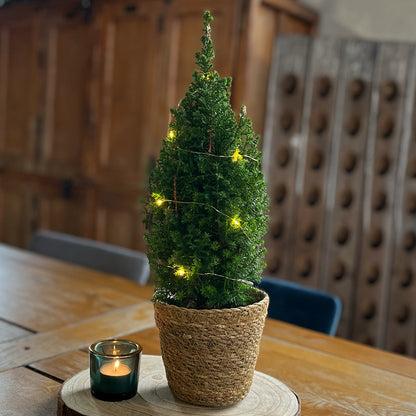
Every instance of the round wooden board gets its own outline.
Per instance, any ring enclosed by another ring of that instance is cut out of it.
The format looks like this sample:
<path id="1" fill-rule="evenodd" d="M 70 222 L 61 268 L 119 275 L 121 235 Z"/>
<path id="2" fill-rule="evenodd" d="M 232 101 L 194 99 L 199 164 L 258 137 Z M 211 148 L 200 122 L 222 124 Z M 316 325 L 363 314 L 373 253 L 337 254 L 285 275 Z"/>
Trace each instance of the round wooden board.
<path id="1" fill-rule="evenodd" d="M 240 402 L 235 405 L 224 408 L 217 408 L 196 406 L 185 403 L 174 398 L 167 385 L 163 363 L 161 356 L 143 355 L 141 359 L 138 393 L 134 398 L 119 402 L 106 402 L 95 399 L 90 392 L 90 385 L 89 370 L 84 370 L 65 382 L 60 393 L 58 411 L 58 416 L 64 416 L 85 415 L 89 416 L 102 415 L 114 416 L 119 415 L 127 416 L 132 415 L 153 415 L 157 416 L 188 415 L 196 416 L 205 415 L 215 416 L 219 415 L 226 416 L 267 416 L 271 415 L 280 416 L 300 416 L 300 404 L 297 396 L 283 383 L 272 377 L 260 372 L 255 372 L 251 389 L 247 396 Z"/>

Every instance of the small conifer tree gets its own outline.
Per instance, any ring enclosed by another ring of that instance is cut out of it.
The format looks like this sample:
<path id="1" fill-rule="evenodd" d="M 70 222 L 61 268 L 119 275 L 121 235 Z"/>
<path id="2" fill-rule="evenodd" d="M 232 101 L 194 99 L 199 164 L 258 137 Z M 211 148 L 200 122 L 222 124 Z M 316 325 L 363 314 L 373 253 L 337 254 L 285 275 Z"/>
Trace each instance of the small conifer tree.
<path id="1" fill-rule="evenodd" d="M 207 11 L 204 15 L 204 32 L 202 38 L 202 51 L 196 53 L 196 62 L 200 69 L 195 72 L 187 93 L 177 108 L 170 110 L 173 116 L 156 165 L 150 174 L 149 187 L 149 198 L 146 205 L 146 237 L 150 265 L 155 275 L 155 300 L 190 308 L 227 308 L 247 305 L 255 300 L 255 291 L 251 286 L 260 280 L 265 252 L 263 239 L 266 229 L 268 203 L 265 184 L 260 166 L 261 153 L 257 149 L 258 140 L 243 106 L 236 121 L 230 102 L 231 78 L 221 78 L 213 68 L 214 51 L 210 31 L 211 14 Z"/>

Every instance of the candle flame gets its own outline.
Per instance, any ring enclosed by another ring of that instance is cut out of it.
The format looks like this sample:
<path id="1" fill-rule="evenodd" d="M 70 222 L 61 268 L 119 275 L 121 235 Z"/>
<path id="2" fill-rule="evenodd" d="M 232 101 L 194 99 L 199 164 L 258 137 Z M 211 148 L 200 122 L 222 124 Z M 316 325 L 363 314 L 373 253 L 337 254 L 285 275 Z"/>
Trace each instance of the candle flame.
<path id="1" fill-rule="evenodd" d="M 116 360 L 114 364 L 114 369 L 116 372 L 120 364 L 119 360 Z"/>

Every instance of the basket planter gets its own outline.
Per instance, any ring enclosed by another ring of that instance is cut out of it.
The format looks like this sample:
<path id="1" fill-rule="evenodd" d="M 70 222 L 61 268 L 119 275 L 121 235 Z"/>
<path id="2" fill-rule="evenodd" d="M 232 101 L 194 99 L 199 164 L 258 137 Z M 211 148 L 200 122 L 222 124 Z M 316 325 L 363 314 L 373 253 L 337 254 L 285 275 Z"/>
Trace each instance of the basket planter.
<path id="1" fill-rule="evenodd" d="M 234 404 L 242 400 L 248 392 L 251 385 L 259 349 L 259 344 L 263 329 L 269 301 L 268 294 L 259 290 L 259 301 L 247 306 L 228 309 L 205 309 L 201 310 L 179 307 L 159 302 L 155 302 L 155 318 L 160 334 L 161 349 L 169 387 L 176 398 L 195 405 L 214 406 L 226 406 Z"/>

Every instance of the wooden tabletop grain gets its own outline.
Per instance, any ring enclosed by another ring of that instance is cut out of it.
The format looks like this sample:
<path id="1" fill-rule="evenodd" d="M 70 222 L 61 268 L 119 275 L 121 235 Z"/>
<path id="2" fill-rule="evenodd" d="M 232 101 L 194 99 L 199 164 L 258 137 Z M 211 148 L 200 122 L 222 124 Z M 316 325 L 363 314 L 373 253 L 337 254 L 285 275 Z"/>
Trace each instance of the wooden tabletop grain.
<path id="1" fill-rule="evenodd" d="M 88 368 L 89 359 L 86 347 L 99 339 L 123 336 L 142 344 L 144 354 L 160 354 L 158 332 L 153 319 L 152 287 L 138 285 L 125 279 L 61 262 L 0 244 L 0 415 L 33 416 L 56 415 L 57 396 L 63 382 L 80 371 Z M 267 319 L 256 369 L 282 381 L 297 393 L 302 403 L 302 415 L 416 415 L 416 360 L 389 353 L 280 322 Z"/>

